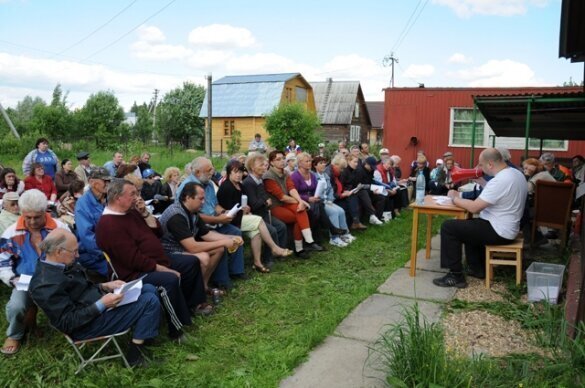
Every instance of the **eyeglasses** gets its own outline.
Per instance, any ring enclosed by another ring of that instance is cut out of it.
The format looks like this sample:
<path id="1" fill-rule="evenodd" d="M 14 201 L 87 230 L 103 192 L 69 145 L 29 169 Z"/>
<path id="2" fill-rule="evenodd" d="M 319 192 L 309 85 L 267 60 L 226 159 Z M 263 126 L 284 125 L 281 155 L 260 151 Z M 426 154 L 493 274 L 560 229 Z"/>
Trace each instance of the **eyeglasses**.
<path id="1" fill-rule="evenodd" d="M 78 256 L 79 254 L 79 253 L 78 249 L 72 250 L 70 250 L 66 248 L 61 248 L 61 249 L 70 253 L 74 255 L 74 256 Z"/>

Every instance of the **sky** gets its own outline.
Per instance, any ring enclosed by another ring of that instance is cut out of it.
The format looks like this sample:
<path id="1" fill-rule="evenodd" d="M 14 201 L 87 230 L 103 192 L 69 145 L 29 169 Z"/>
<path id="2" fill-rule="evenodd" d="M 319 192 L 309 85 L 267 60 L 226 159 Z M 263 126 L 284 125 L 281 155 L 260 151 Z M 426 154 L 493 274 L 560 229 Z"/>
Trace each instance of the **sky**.
<path id="1" fill-rule="evenodd" d="M 58 84 L 69 93 L 67 101 L 72 110 L 81 108 L 90 95 L 105 90 L 112 91 L 127 111 L 134 103 L 150 102 L 156 88 L 161 96 L 187 81 L 205 85 L 209 73 L 216 80 L 227 75 L 261 74 L 299 72 L 309 81 L 342 80 L 359 80 L 367 101 L 384 101 L 383 89 L 390 85 L 391 68 L 385 59 L 392 54 L 398 61 L 394 68 L 394 87 L 416 87 L 422 82 L 426 87 L 513 86 L 559 86 L 570 80 L 580 83 L 583 78 L 583 65 L 558 57 L 561 0 L 297 0 L 293 1 L 233 0 L 0 0 L 0 102 L 5 107 L 13 107 L 27 95 L 50 100 L 53 89 Z"/>

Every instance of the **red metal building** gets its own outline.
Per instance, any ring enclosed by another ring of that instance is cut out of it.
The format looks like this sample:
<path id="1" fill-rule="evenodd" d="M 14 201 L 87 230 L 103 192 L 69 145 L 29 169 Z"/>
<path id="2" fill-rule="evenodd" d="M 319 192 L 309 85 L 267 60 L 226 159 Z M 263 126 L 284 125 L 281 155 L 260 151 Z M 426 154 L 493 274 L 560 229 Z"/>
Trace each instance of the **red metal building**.
<path id="1" fill-rule="evenodd" d="M 456 160 L 464 167 L 470 167 L 472 119 L 474 103 L 472 96 L 562 94 L 582 91 L 581 87 L 536 87 L 502 88 L 389 88 L 385 89 L 384 122 L 384 135 L 383 146 L 389 148 L 391 154 L 401 155 L 404 165 L 415 159 L 418 150 L 424 150 L 430 162 L 434 167 L 434 161 L 448 151 L 452 152 Z M 510 148 L 513 163 L 519 164 L 524 152 L 524 139 L 495 137 L 478 110 L 476 121 L 475 164 L 481 150 L 494 144 Z M 546 140 L 542 150 L 553 152 L 557 158 L 566 160 L 577 154 L 585 155 L 585 141 Z M 538 157 L 540 153 L 540 140 L 535 140 L 531 142 L 529 155 Z"/>

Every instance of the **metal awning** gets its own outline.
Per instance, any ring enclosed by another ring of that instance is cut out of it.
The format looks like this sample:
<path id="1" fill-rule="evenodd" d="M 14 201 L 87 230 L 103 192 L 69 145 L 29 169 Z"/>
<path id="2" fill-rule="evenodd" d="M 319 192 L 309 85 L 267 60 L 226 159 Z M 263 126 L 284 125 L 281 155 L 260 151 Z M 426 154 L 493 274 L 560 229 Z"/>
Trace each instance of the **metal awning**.
<path id="1" fill-rule="evenodd" d="M 475 107 L 481 112 L 497 137 L 525 137 L 525 156 L 528 156 L 528 144 L 529 138 L 537 139 L 564 140 L 585 140 L 585 92 L 532 95 L 515 95 L 473 96 Z M 473 155 L 474 144 L 472 144 L 472 163 Z"/>

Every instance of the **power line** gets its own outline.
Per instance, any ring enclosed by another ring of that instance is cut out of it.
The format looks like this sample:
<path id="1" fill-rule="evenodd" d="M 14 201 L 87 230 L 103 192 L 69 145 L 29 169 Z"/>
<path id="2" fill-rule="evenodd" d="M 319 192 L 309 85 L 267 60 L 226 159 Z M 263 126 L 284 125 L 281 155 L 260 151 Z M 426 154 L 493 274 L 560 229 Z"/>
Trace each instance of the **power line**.
<path id="1" fill-rule="evenodd" d="M 134 31 L 151 19 L 158 15 L 177 0 L 171 0 L 171 1 L 154 13 L 130 30 L 125 33 L 117 39 L 83 59 L 85 61 L 104 51 L 110 47 L 114 45 Z"/>
<path id="2" fill-rule="evenodd" d="M 102 62 L 92 61 L 84 61 L 88 64 L 99 65 L 108 67 L 112 69 L 116 69 L 121 71 L 132 72 L 138 72 L 155 75 L 177 77 L 181 77 L 194 76 L 203 77 L 207 74 L 194 74 L 190 73 L 189 75 L 155 72 L 148 70 L 138 69 L 134 68 L 132 69 L 106 63 Z M 79 58 L 67 55 L 60 55 L 52 51 L 47 50 L 25 45 L 20 44 L 0 39 L 0 43 L 2 43 L 34 52 L 34 51 L 46 54 L 52 55 L 53 57 L 58 56 L 65 60 L 70 60 L 79 62 L 81 64 L 83 61 Z M 44 60 L 52 60 L 50 57 Z"/>
<path id="3" fill-rule="evenodd" d="M 395 51 L 400 46 L 407 36 L 411 29 L 414 25 L 422 13 L 424 9 L 428 3 L 428 0 L 425 0 L 425 2 L 416 16 L 412 22 L 408 27 L 405 32 L 395 45 L 392 51 Z"/>
<path id="4" fill-rule="evenodd" d="M 401 32 L 398 36 L 394 45 L 391 51 L 394 52 L 398 43 L 403 35 L 404 35 L 413 17 L 423 0 L 419 0 L 417 4 L 411 13 L 407 21 L 404 26 L 403 30 Z"/>
<path id="5" fill-rule="evenodd" d="M 83 38 L 62 50 L 57 53 L 56 55 L 61 55 L 72 48 L 80 44 L 88 39 L 109 24 L 139 0 L 134 0 L 120 11 L 117 13 L 107 21 L 91 32 Z"/>

